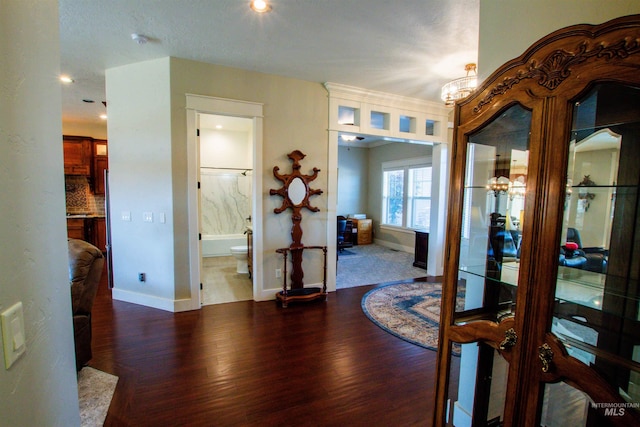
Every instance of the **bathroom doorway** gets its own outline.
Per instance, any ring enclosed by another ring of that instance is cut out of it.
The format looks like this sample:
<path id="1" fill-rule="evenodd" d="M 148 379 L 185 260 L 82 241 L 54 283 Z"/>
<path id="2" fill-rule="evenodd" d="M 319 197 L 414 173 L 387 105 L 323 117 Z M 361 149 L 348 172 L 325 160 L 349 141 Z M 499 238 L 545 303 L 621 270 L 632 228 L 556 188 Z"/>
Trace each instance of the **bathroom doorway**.
<path id="1" fill-rule="evenodd" d="M 190 292 L 188 300 L 191 309 L 198 309 L 202 307 L 202 291 L 205 287 L 203 268 L 202 246 L 201 213 L 201 166 L 225 168 L 244 168 L 240 170 L 223 169 L 242 175 L 247 168 L 246 177 L 250 177 L 251 186 L 250 211 L 253 242 L 251 254 L 253 268 L 253 273 L 248 281 L 251 285 L 253 301 L 260 301 L 273 296 L 263 290 L 264 277 L 260 268 L 263 262 L 262 223 L 263 202 L 261 197 L 262 185 L 262 155 L 263 105 L 259 103 L 191 94 L 186 94 L 187 135 L 188 187 L 187 194 L 189 209 L 188 219 L 189 227 L 188 245 L 189 250 Z M 200 163 L 200 132 L 201 124 L 208 129 L 216 129 L 216 124 L 208 124 L 207 121 L 217 117 L 232 119 L 238 118 L 251 123 L 251 138 L 247 137 L 249 149 L 248 153 L 242 154 L 239 163 L 235 163 L 236 157 L 230 156 L 220 163 Z M 221 209 L 213 214 L 214 221 L 222 221 L 225 215 L 231 215 L 231 209 Z M 235 213 L 233 221 L 249 225 L 248 215 L 241 213 Z M 241 228 L 231 233 L 245 237 Z M 225 191 L 227 187 L 222 186 L 221 191 Z"/>
<path id="2" fill-rule="evenodd" d="M 253 295 L 253 280 L 248 268 L 248 236 L 251 236 L 253 204 L 253 161 L 254 119 L 212 114 L 199 114 L 199 172 L 200 192 L 199 215 L 201 242 L 201 259 L 200 278 L 202 285 L 200 299 L 202 305 L 207 305 L 255 299 Z"/>

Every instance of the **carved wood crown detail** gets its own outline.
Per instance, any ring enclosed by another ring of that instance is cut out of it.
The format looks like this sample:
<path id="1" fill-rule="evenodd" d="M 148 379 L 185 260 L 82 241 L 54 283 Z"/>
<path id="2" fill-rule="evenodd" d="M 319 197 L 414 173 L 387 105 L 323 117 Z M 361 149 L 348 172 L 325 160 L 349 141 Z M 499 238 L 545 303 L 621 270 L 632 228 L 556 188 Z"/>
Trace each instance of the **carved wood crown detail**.
<path id="1" fill-rule="evenodd" d="M 273 209 L 275 213 L 280 213 L 291 207 L 295 215 L 299 215 L 301 208 L 306 208 L 313 212 L 318 212 L 320 209 L 309 204 L 309 196 L 322 194 L 324 192 L 319 189 L 311 189 L 308 184 L 317 178 L 320 169 L 314 167 L 312 175 L 305 175 L 300 172 L 301 166 L 299 162 L 307 156 L 298 150 L 295 150 L 286 156 L 293 161 L 291 174 L 280 174 L 278 165 L 273 168 L 274 177 L 284 184 L 280 189 L 270 189 L 270 195 L 279 195 L 283 197 L 283 201 L 281 207 Z M 304 186 L 304 193 L 300 201 L 296 202 L 290 198 L 289 189 L 289 185 L 296 179 L 300 179 Z"/>
<path id="2" fill-rule="evenodd" d="M 518 70 L 515 76 L 506 78 L 495 86 L 474 108 L 473 112 L 477 114 L 486 105 L 492 102 L 494 97 L 504 94 L 517 84 L 526 79 L 538 79 L 538 84 L 554 91 L 571 73 L 571 67 L 593 57 L 602 58 L 607 61 L 615 58 L 622 59 L 626 58 L 630 55 L 640 52 L 640 39 L 625 38 L 614 44 L 608 45 L 603 41 L 590 50 L 590 43 L 586 41 L 579 44 L 574 52 L 568 52 L 564 50 L 557 50 L 548 55 L 542 63 L 533 58 L 529 63 L 526 70 Z"/>

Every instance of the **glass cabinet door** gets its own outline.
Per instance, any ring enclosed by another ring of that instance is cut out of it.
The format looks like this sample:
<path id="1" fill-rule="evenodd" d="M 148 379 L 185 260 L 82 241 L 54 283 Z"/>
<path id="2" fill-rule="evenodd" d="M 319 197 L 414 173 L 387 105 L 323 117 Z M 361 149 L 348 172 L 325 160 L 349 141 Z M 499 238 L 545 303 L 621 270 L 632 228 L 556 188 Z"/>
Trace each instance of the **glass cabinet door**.
<path id="1" fill-rule="evenodd" d="M 472 319 L 498 320 L 503 317 L 513 315 L 515 308 L 515 297 L 518 281 L 518 266 L 522 241 L 522 228 L 527 177 L 531 112 L 518 105 L 514 105 L 481 130 L 469 137 L 467 148 L 467 158 L 464 182 L 464 192 L 459 264 L 458 297 L 455 318 L 460 322 Z"/>
<path id="2" fill-rule="evenodd" d="M 574 366 L 579 362 L 578 368 L 562 374 L 587 393 L 583 422 L 593 422 L 603 416 L 619 416 L 628 411 L 640 411 L 640 290 L 638 280 L 640 265 L 640 240 L 638 187 L 640 180 L 640 89 L 615 84 L 599 84 L 574 104 L 571 139 L 568 143 L 569 157 L 563 223 L 551 331 L 563 344 Z M 619 402 L 592 389 L 599 385 L 582 380 L 583 367 L 593 368 L 612 391 L 620 395 Z M 555 394 L 548 385 L 545 393 Z M 553 363 L 562 366 L 554 356 Z M 598 407 L 611 410 L 594 411 Z"/>
<path id="3" fill-rule="evenodd" d="M 457 386 L 449 389 L 450 425 L 498 425 L 503 420 L 509 367 L 508 354 L 495 349 L 507 350 L 515 344 L 515 331 L 509 327 L 504 335 L 494 333 L 496 323 L 512 322 L 515 311 L 523 223 L 528 166 L 531 112 L 517 104 L 499 114 L 491 123 L 469 136 L 467 144 L 461 231 L 459 238 L 460 250 L 454 323 L 464 343 L 456 345 L 454 354 L 458 359 L 451 366 L 450 378 L 455 378 Z"/>

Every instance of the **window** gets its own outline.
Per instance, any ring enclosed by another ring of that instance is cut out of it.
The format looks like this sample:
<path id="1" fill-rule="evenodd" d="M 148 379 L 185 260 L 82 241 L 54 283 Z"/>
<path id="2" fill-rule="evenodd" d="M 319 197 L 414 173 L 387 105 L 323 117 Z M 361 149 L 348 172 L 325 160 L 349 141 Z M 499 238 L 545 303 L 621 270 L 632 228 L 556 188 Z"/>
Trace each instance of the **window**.
<path id="1" fill-rule="evenodd" d="M 404 170 L 393 170 L 391 171 L 384 171 L 383 207 L 383 224 L 403 226 L 404 184 Z"/>
<path id="2" fill-rule="evenodd" d="M 383 164 L 382 224 L 415 229 L 428 229 L 430 222 L 432 167 L 424 163 L 415 164 L 415 160 L 406 160 L 404 165 L 400 162 L 391 162 Z"/>
<path id="3" fill-rule="evenodd" d="M 338 124 L 343 125 L 354 125 L 359 126 L 359 110 L 355 108 L 344 106 L 338 106 Z"/>
<path id="4" fill-rule="evenodd" d="M 389 130 L 389 114 L 387 113 L 379 112 L 375 111 L 371 111 L 370 116 L 370 127 L 374 129 Z"/>
<path id="5" fill-rule="evenodd" d="M 399 130 L 400 132 L 411 133 L 415 133 L 415 123 L 416 119 L 413 117 L 402 115 L 400 115 L 399 120 Z"/>
<path id="6" fill-rule="evenodd" d="M 438 123 L 433 120 L 426 120 L 425 125 L 425 135 L 429 135 L 431 136 L 436 134 L 436 128 L 437 124 Z"/>

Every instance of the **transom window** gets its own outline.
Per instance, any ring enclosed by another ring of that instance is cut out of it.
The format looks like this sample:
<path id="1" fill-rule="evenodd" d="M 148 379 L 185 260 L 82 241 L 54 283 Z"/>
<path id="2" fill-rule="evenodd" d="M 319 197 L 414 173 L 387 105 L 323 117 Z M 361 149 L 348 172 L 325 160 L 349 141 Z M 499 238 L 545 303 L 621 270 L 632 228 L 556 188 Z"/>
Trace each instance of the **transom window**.
<path id="1" fill-rule="evenodd" d="M 383 163 L 382 216 L 382 225 L 388 225 L 416 229 L 428 229 L 430 222 L 432 168 L 427 159 L 408 159 L 401 161 L 387 162 Z"/>

